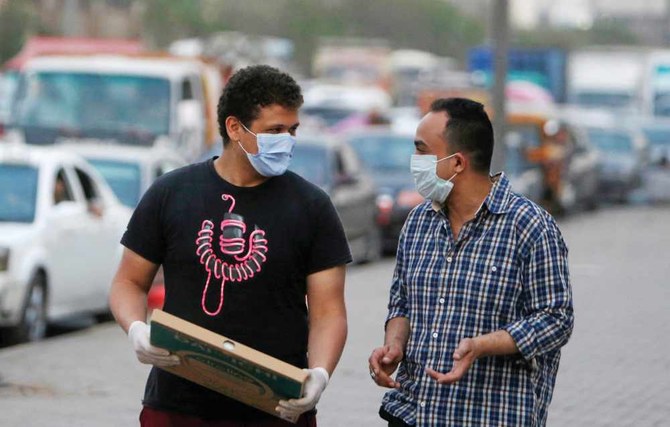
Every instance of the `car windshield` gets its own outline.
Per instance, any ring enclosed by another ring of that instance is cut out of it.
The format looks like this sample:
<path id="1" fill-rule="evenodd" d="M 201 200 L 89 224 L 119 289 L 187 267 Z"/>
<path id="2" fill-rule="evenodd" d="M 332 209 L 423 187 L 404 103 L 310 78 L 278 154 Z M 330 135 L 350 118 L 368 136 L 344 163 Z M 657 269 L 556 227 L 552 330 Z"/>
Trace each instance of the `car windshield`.
<path id="1" fill-rule="evenodd" d="M 138 204 L 141 193 L 141 172 L 138 164 L 130 162 L 89 158 L 88 160 L 104 178 L 118 198 L 124 205 L 134 208 Z"/>
<path id="2" fill-rule="evenodd" d="M 627 132 L 600 130 L 588 130 L 589 141 L 600 151 L 610 153 L 627 153 L 633 151 L 633 140 L 630 134 L 626 133 Z"/>
<path id="3" fill-rule="evenodd" d="M 593 107 L 600 106 L 612 108 L 622 108 L 629 107 L 633 102 L 633 98 L 631 94 L 625 93 L 603 92 L 581 92 L 576 95 L 575 104 L 587 107 Z"/>
<path id="4" fill-rule="evenodd" d="M 131 137 L 144 136 L 152 142 L 156 136 L 167 134 L 169 130 L 170 88 L 167 79 L 121 75 L 107 75 L 86 73 L 40 72 L 27 74 L 18 89 L 12 125 L 28 130 L 56 130 L 63 136 L 71 136 L 95 138 L 114 138 L 123 140 Z"/>
<path id="5" fill-rule="evenodd" d="M 670 147 L 670 127 L 644 127 L 643 131 L 650 144 L 653 146 L 665 146 Z"/>
<path id="6" fill-rule="evenodd" d="M 0 74 L 0 124 L 6 123 L 10 115 L 11 103 L 17 83 L 17 77 L 15 72 L 8 72 L 10 71 Z"/>
<path id="7" fill-rule="evenodd" d="M 389 171 L 402 170 L 404 171 L 409 170 L 411 156 L 414 152 L 413 138 L 396 135 L 360 135 L 352 137 L 349 141 L 349 145 L 354 149 L 365 165 L 375 170 L 384 170 Z"/>
<path id="8" fill-rule="evenodd" d="M 355 110 L 349 108 L 331 107 L 328 106 L 320 107 L 313 106 L 315 107 L 305 107 L 301 110 L 301 114 L 317 117 L 327 126 L 333 126 L 357 113 Z"/>
<path id="9" fill-rule="evenodd" d="M 330 184 L 330 170 L 329 157 L 327 151 L 324 147 L 298 143 L 295 147 L 290 167 L 292 171 L 318 186 L 324 188 Z"/>
<path id="10" fill-rule="evenodd" d="M 0 164 L 0 222 L 24 222 L 28 223 L 33 221 L 35 216 L 38 175 L 38 170 L 34 167 L 22 165 Z"/>

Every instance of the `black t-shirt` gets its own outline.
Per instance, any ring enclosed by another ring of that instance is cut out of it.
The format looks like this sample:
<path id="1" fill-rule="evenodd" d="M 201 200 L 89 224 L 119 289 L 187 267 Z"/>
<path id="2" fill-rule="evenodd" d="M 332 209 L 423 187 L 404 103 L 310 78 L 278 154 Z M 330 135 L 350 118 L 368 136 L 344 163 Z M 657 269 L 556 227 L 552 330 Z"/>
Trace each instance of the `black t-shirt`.
<path id="1" fill-rule="evenodd" d="M 212 159 L 176 170 L 159 178 L 144 196 L 133 214 L 121 243 L 151 262 L 163 265 L 165 280 L 165 311 L 299 367 L 306 367 L 307 339 L 306 277 L 310 274 L 352 261 L 341 223 L 327 193 L 291 172 L 270 179 L 255 187 L 237 187 L 225 181 L 217 174 Z M 265 418 L 266 414 L 160 369 L 153 367 L 147 382 L 143 403 L 152 407 L 210 418 L 248 419 Z"/>

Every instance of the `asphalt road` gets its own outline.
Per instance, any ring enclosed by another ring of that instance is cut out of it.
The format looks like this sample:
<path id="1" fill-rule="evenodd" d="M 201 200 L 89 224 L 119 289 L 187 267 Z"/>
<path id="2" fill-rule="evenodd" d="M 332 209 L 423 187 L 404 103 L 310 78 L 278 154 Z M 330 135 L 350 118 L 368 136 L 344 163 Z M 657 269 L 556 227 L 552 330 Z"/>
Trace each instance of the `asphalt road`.
<path id="1" fill-rule="evenodd" d="M 660 207 L 615 207 L 577 215 L 561 221 L 560 226 L 570 250 L 570 265 L 575 299 L 576 325 L 572 339 L 564 350 L 548 422 L 548 426 L 670 426 L 670 343 L 666 333 L 670 317 L 670 206 Z M 136 426 L 147 368 L 137 363 L 125 335 L 114 324 L 109 323 L 55 337 L 40 343 L 0 349 L 0 426 Z M 370 265 L 352 267 L 348 273 L 347 296 L 350 331 L 347 345 L 340 364 L 319 406 L 319 427 L 383 426 L 376 413 L 384 390 L 377 388 L 368 377 L 367 361 L 370 351 L 382 341 L 388 287 L 393 270 L 393 259 L 387 259 Z"/>

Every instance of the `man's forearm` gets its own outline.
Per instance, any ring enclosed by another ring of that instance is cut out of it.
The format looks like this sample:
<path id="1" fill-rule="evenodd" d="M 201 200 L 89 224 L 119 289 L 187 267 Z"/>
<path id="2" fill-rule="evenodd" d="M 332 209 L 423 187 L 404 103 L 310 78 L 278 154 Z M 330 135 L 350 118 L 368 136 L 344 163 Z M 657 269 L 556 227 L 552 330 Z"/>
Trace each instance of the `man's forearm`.
<path id="1" fill-rule="evenodd" d="M 347 325 L 346 314 L 342 313 L 337 313 L 330 315 L 324 315 L 316 317 L 310 320 L 310 326 L 308 350 L 309 364 L 309 368 L 319 367 L 323 367 L 332 375 L 339 361 L 346 341 L 347 333 Z"/>
<path id="2" fill-rule="evenodd" d="M 384 344 L 389 346 L 396 345 L 404 352 L 404 350 L 408 341 L 410 330 L 409 319 L 405 317 L 396 317 L 389 320 L 386 325 L 386 330 Z"/>
<path id="3" fill-rule="evenodd" d="M 110 291 L 109 300 L 110 308 L 118 324 L 127 332 L 131 323 L 136 320 L 147 320 L 146 294 L 141 289 L 131 283 L 121 280 L 113 283 Z"/>
<path id="4" fill-rule="evenodd" d="M 513 338 L 506 330 L 500 330 L 487 334 L 478 336 L 473 338 L 476 356 L 478 358 L 493 356 L 511 355 L 519 353 L 519 351 Z"/>

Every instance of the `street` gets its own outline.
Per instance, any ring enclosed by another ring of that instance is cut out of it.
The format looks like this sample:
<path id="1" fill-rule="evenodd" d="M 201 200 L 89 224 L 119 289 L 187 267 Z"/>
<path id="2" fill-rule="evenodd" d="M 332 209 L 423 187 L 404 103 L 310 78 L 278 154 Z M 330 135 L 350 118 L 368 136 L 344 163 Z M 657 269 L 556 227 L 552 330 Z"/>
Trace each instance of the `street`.
<path id="1" fill-rule="evenodd" d="M 564 349 L 552 403 L 549 409 L 549 426 L 670 426 L 670 343 L 665 332 L 670 319 L 670 207 L 615 206 L 577 215 L 558 221 L 570 251 L 570 265 L 575 304 L 575 329 L 570 342 Z M 0 426 L 136 426 L 148 367 L 138 363 L 124 334 L 114 323 L 107 323 L 38 343 L 0 349 Z M 377 414 L 383 390 L 375 386 L 369 378 L 367 359 L 371 350 L 382 342 L 388 289 L 394 264 L 392 259 L 387 258 L 379 262 L 350 268 L 347 280 L 347 298 L 349 321 L 349 337 L 341 362 L 319 405 L 319 427 L 384 426 Z"/>

